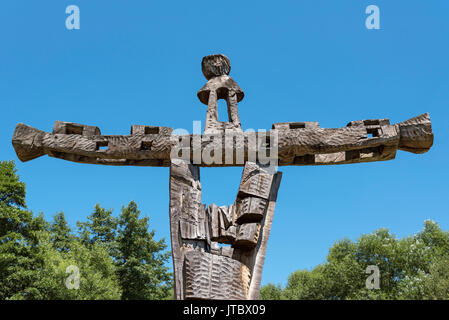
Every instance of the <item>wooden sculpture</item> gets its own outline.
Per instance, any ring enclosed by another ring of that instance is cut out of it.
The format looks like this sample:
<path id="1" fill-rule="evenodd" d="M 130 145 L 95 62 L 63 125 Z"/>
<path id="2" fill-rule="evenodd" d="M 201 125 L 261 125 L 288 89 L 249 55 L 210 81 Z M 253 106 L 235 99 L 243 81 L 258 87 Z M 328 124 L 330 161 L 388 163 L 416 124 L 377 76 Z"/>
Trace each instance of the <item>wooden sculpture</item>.
<path id="1" fill-rule="evenodd" d="M 204 134 L 175 134 L 172 128 L 146 125 L 132 125 L 130 135 L 101 135 L 99 127 L 67 122 L 56 121 L 51 134 L 19 123 L 11 140 L 20 161 L 28 161 L 46 154 L 50 156 L 75 162 L 108 165 L 154 166 L 170 167 L 170 226 L 174 273 L 175 295 L 177 299 L 258 299 L 266 249 L 282 174 L 276 170 L 276 166 L 297 165 L 329 165 L 389 160 L 394 159 L 397 149 L 414 153 L 425 153 L 432 147 L 433 139 L 430 117 L 427 113 L 396 124 L 390 124 L 389 119 L 378 119 L 353 121 L 341 128 L 320 128 L 318 122 L 297 122 L 275 123 L 268 132 L 242 131 L 237 105 L 244 97 L 243 91 L 229 75 L 231 67 L 228 58 L 222 54 L 203 57 L 201 70 L 208 81 L 197 94 L 200 101 L 208 106 Z M 235 202 L 227 206 L 206 205 L 201 203 L 200 166 L 212 167 L 235 166 L 244 167 Z M 218 122 L 217 102 L 220 98 L 227 101 L 229 122 Z"/>

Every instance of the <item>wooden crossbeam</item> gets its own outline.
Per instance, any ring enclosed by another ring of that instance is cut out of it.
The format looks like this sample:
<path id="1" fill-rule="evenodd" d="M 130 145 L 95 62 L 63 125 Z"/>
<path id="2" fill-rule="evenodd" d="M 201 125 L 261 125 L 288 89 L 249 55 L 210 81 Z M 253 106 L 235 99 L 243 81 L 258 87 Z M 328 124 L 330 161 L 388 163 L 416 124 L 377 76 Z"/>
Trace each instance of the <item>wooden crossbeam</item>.
<path id="1" fill-rule="evenodd" d="M 169 167 L 171 159 L 181 157 L 184 151 L 184 159 L 197 165 L 206 167 L 243 166 L 246 161 L 251 160 L 251 155 L 256 155 L 258 160 L 262 153 L 265 158 L 278 161 L 278 166 L 297 165 L 329 165 L 390 160 L 395 158 L 397 149 L 414 153 L 426 153 L 433 145 L 433 135 L 429 113 L 421 115 L 400 123 L 391 125 L 387 119 L 381 119 L 354 121 L 341 128 L 320 128 L 317 122 L 295 122 L 274 124 L 272 129 L 264 133 L 226 131 L 200 135 L 173 135 L 173 129 L 168 127 L 137 125 L 132 125 L 131 135 L 101 135 L 99 127 L 57 121 L 51 134 L 23 124 L 18 124 L 13 135 L 12 142 L 18 157 L 22 161 L 28 161 L 44 155 L 75 162 L 108 165 L 120 165 Z M 220 151 L 222 155 L 214 162 L 206 161 L 202 155 L 212 149 Z M 175 155 L 172 151 L 179 146 L 181 140 L 183 146 Z M 260 148 L 260 141 L 267 143 Z M 236 155 L 241 151 L 242 157 Z"/>

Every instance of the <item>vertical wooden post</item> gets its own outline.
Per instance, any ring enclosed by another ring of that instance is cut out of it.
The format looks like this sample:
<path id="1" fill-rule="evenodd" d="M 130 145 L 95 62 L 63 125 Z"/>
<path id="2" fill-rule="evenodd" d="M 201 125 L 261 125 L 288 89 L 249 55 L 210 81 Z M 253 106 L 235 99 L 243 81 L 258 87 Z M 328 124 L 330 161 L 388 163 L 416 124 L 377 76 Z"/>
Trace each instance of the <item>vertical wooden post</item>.
<path id="1" fill-rule="evenodd" d="M 217 128 L 218 122 L 218 105 L 217 94 L 215 90 L 211 90 L 209 94 L 208 104 L 206 117 L 205 130 Z"/>
<path id="2" fill-rule="evenodd" d="M 256 163 L 246 162 L 235 204 L 219 207 L 213 204 L 207 207 L 201 203 L 201 188 L 199 167 L 179 159 L 172 159 L 170 169 L 170 225 L 174 272 L 175 299 L 257 299 L 259 295 L 261 277 L 277 194 L 281 178 L 281 173 L 271 173 Z"/>

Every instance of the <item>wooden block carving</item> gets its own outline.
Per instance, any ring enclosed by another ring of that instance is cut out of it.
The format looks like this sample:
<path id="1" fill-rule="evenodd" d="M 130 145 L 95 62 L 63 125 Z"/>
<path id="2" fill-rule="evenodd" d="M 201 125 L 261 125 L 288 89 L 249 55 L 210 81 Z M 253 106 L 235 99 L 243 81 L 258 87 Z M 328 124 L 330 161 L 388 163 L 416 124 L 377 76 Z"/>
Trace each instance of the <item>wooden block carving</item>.
<path id="1" fill-rule="evenodd" d="M 235 241 L 236 235 L 236 228 L 233 224 L 233 206 L 223 206 L 219 207 L 214 204 L 207 206 L 206 212 L 209 222 L 209 231 L 211 240 L 214 241 L 224 243 L 231 244 Z"/>
<path id="2" fill-rule="evenodd" d="M 306 129 L 313 128 L 319 128 L 319 126 L 318 122 L 287 122 L 283 123 L 275 123 L 272 125 L 272 129 L 279 129 L 283 130 L 288 129 L 292 130 L 297 129 L 303 129 L 308 128 Z"/>
<path id="3" fill-rule="evenodd" d="M 244 168 L 239 190 L 239 194 L 249 195 L 259 197 L 264 199 L 268 199 L 272 182 L 273 175 L 263 171 L 258 165 L 252 162 L 247 162 Z"/>
<path id="4" fill-rule="evenodd" d="M 195 251 L 190 251 L 185 254 L 185 265 L 186 299 L 211 299 L 220 300 L 225 299 L 238 300 L 242 300 L 246 299 L 249 291 L 250 279 L 250 271 L 248 267 L 238 261 L 225 256 L 221 256 L 205 252 Z"/>
<path id="5" fill-rule="evenodd" d="M 268 148 L 269 154 L 277 154 L 278 165 L 329 165 L 391 160 L 395 158 L 397 149 L 414 153 L 426 153 L 433 144 L 433 133 L 429 114 L 426 113 L 399 123 L 391 125 L 387 119 L 376 119 L 352 121 L 344 128 L 320 128 L 316 122 L 297 122 L 274 124 L 268 135 L 276 132 L 278 136 L 278 143 Z M 190 141 L 187 152 L 190 161 L 194 161 L 193 152 L 191 147 L 194 135 L 175 135 L 172 128 L 155 126 L 132 125 L 131 135 L 100 135 L 100 131 L 97 127 L 57 121 L 51 134 L 20 123 L 17 125 L 13 135 L 12 142 L 17 155 L 21 161 L 28 161 L 46 154 L 53 157 L 75 162 L 109 165 L 158 166 L 170 166 L 172 148 L 178 147 L 177 142 L 186 139 Z M 207 132 L 199 136 L 201 153 L 217 144 L 215 140 L 208 138 L 208 132 L 220 132 L 222 143 L 218 144 L 224 158 L 227 150 L 235 151 L 238 144 L 239 149 L 252 150 L 256 147 L 249 143 L 249 133 L 241 131 L 236 105 L 237 101 L 231 90 L 225 94 L 229 102 L 229 110 L 233 120 L 229 122 L 218 122 L 214 95 L 208 110 Z M 219 167 L 226 166 L 243 166 L 244 161 L 248 161 L 248 154 L 243 155 L 243 160 L 231 153 L 230 162 L 205 162 L 203 157 L 198 165 Z M 226 143 L 225 129 L 232 131 L 237 145 Z M 347 152 L 357 151 L 364 156 L 346 156 Z M 277 147 L 277 152 L 270 151 L 272 147 Z M 368 152 L 375 148 L 376 152 Z"/>
<path id="6" fill-rule="evenodd" d="M 170 219 L 175 277 L 175 290 L 177 299 L 254 299 L 258 297 L 262 267 L 280 178 L 280 173 L 270 173 L 255 163 L 247 162 L 243 171 L 242 179 L 235 203 L 229 206 L 205 205 L 201 203 L 201 185 L 199 179 L 199 168 L 180 159 L 172 161 L 170 173 Z"/>
<path id="7" fill-rule="evenodd" d="M 184 288 L 184 279 L 182 276 L 184 265 L 184 253 L 195 250 L 203 251 L 207 249 L 207 243 L 209 238 L 208 227 L 208 222 L 205 218 L 205 209 L 201 202 L 201 184 L 199 178 L 199 168 L 181 160 L 173 160 L 170 169 L 170 220 L 171 242 L 175 277 L 174 281 L 175 293 L 177 299 L 182 299 L 185 297 Z"/>
<path id="8" fill-rule="evenodd" d="M 247 222 L 258 222 L 262 220 L 266 210 L 268 203 L 266 199 L 255 197 L 246 197 L 242 199 L 238 198 L 236 201 L 236 209 L 237 217 L 236 215 L 237 223 L 241 224 Z"/>
<path id="9" fill-rule="evenodd" d="M 99 128 L 95 126 L 91 126 L 85 125 L 69 122 L 56 121 L 54 124 L 53 130 L 53 134 L 73 134 L 87 136 L 100 136 L 101 134 Z"/>
<path id="10" fill-rule="evenodd" d="M 257 245 L 261 224 L 259 223 L 248 223 L 240 225 L 239 225 L 238 229 L 237 236 L 235 243 L 233 245 L 234 247 L 247 248 L 255 247 Z"/>

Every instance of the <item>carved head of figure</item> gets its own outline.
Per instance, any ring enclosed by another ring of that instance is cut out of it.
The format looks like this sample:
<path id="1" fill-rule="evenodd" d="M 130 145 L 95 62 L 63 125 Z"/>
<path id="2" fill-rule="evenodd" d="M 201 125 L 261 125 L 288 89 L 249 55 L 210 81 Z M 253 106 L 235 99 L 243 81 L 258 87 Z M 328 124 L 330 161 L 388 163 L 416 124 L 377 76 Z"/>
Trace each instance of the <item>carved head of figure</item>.
<path id="1" fill-rule="evenodd" d="M 219 54 L 210 55 L 206 56 L 202 59 L 202 70 L 203 74 L 208 81 L 212 78 L 224 75 L 229 75 L 231 69 L 230 60 L 225 55 Z"/>

